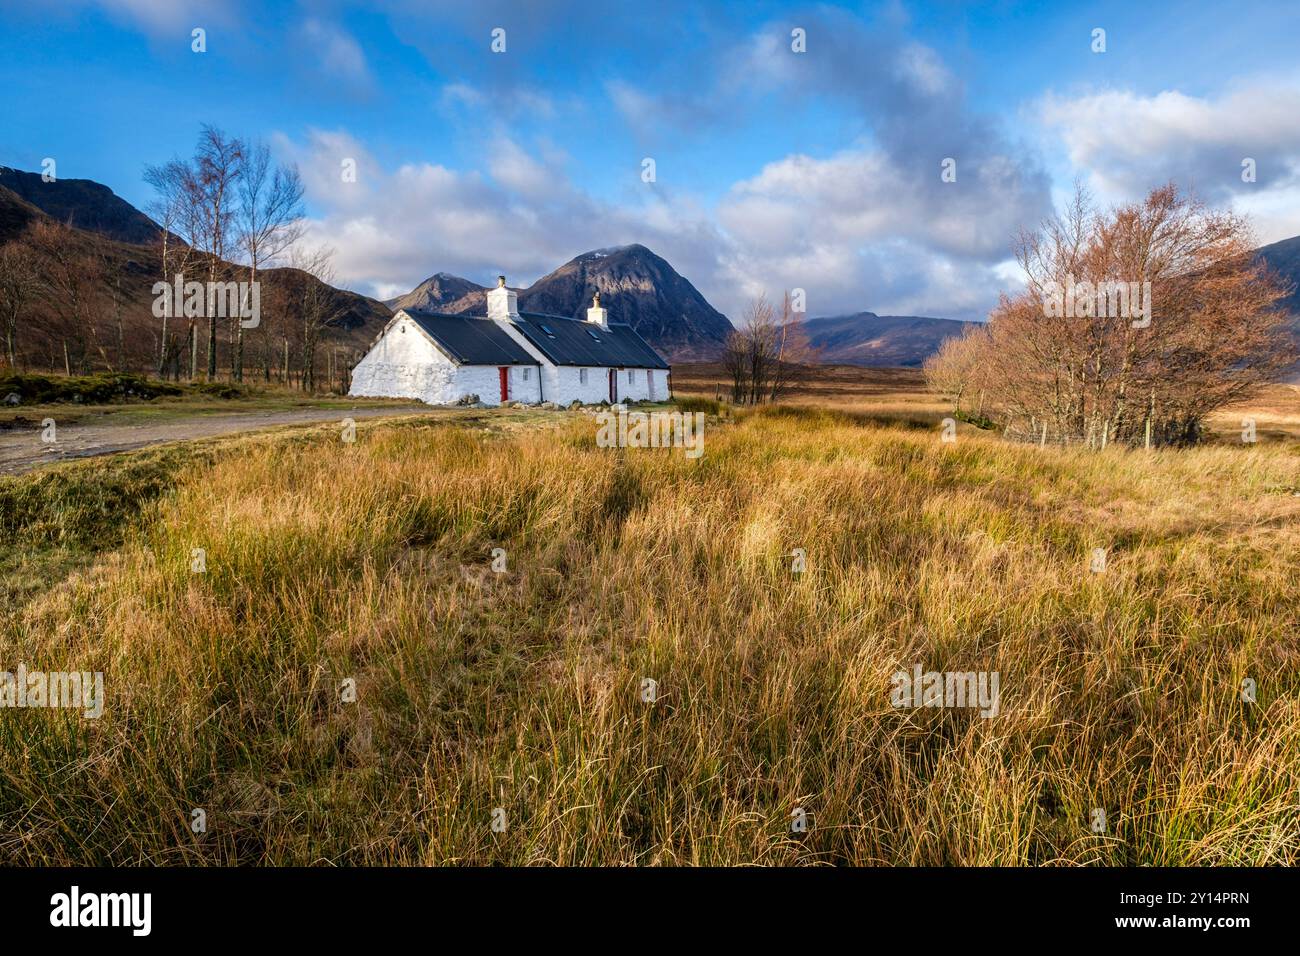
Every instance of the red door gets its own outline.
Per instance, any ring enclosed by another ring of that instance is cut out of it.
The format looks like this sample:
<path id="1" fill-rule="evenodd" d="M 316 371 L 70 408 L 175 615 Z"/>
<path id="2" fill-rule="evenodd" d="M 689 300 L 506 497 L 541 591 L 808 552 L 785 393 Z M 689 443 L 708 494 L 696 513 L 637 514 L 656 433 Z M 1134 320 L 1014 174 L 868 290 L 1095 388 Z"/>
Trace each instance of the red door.
<path id="1" fill-rule="evenodd" d="M 609 371 L 609 400 L 612 404 L 617 402 L 617 374 L 616 370 L 611 368 Z"/>
<path id="2" fill-rule="evenodd" d="M 509 367 L 499 367 L 500 393 L 500 401 L 503 403 L 509 399 Z"/>

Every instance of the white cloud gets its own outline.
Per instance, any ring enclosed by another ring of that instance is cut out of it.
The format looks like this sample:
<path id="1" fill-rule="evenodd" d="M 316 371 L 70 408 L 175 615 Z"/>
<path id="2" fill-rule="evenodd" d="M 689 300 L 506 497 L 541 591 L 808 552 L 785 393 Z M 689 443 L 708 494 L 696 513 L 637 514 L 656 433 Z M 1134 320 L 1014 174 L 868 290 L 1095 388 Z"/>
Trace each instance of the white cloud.
<path id="1" fill-rule="evenodd" d="M 467 171 L 422 162 L 382 169 L 344 134 L 313 134 L 303 148 L 326 172 L 308 178 L 309 198 L 323 213 L 312 229 L 339 249 L 340 274 L 380 295 L 408 289 L 437 270 L 485 281 L 502 270 L 521 286 L 589 249 L 640 241 L 667 259 L 725 314 L 739 316 L 746 300 L 762 291 L 776 298 L 784 288 L 805 288 L 813 315 L 861 311 L 980 318 L 1007 285 L 1004 264 L 1015 232 L 1048 212 L 1048 182 L 1033 153 L 1007 140 L 995 124 L 966 110 L 960 85 L 933 49 L 908 40 L 894 26 L 873 32 L 848 13 L 820 7 L 806 18 L 811 53 L 802 57 L 789 51 L 789 25 L 771 24 L 724 47 L 689 80 L 609 79 L 605 95 L 635 133 L 701 134 L 716 138 L 727 125 L 747 122 L 744 111 L 764 109 L 763 95 L 802 105 L 815 99 L 862 118 L 870 139 L 830 156 L 786 155 L 731 186 L 714 208 L 659 184 L 618 201 L 595 198 L 571 179 L 563 150 L 520 132 L 536 125 L 507 122 L 512 116 L 553 116 L 551 101 L 516 78 L 500 78 L 486 87 L 459 80 L 442 87 L 438 104 L 455 119 L 472 118 L 460 134 L 462 146 L 479 157 Z M 365 182 L 342 194 L 333 172 L 344 149 L 358 153 Z M 957 159 L 957 182 L 942 183 L 940 161 Z"/>
<path id="2" fill-rule="evenodd" d="M 1034 151 L 1009 139 L 997 123 L 968 109 L 960 83 L 935 50 L 907 38 L 894 15 L 872 28 L 848 12 L 820 6 L 792 20 L 807 30 L 808 54 L 793 54 L 789 42 L 790 24 L 774 22 L 718 51 L 709 71 L 684 83 L 632 86 L 620 80 L 606 82 L 607 96 L 635 132 L 700 133 L 711 138 L 736 117 L 715 114 L 717 102 L 741 112 L 772 111 L 774 103 L 823 110 L 830 119 L 847 114 L 869 131 L 863 143 L 826 157 L 792 154 L 766 164 L 755 175 L 734 184 L 715 212 L 727 241 L 721 255 L 728 298 L 795 287 L 806 288 L 814 314 L 870 310 L 978 317 L 996 303 L 1001 282 L 992 267 L 1006 258 L 1019 227 L 1037 222 L 1050 212 L 1049 181 Z M 957 182 L 941 181 L 941 162 L 956 160 Z"/>
<path id="3" fill-rule="evenodd" d="M 1105 202 L 1136 200 L 1154 186 L 1172 180 L 1213 203 L 1227 204 L 1252 216 L 1262 242 L 1300 233 L 1300 103 L 1300 78 L 1258 78 L 1215 97 L 1196 97 L 1172 89 L 1146 96 L 1125 90 L 1091 92 L 1071 97 L 1048 94 L 1037 103 L 1037 117 L 1051 131 L 1059 135 L 1072 167 L 1087 171 L 1090 188 Z M 1256 162 L 1255 183 L 1242 182 L 1242 161 L 1248 157 Z"/>
<path id="4" fill-rule="evenodd" d="M 640 205 L 618 206 L 594 200 L 561 172 L 500 132 L 484 144 L 487 172 L 453 170 L 441 165 L 417 162 L 384 169 L 345 131 L 314 131 L 300 144 L 280 135 L 275 141 L 278 155 L 299 164 L 310 205 L 320 213 L 309 224 L 308 243 L 334 246 L 340 281 L 363 292 L 386 298 L 407 290 L 436 271 L 446 271 L 484 282 L 503 271 L 513 284 L 526 285 L 580 253 L 595 248 L 641 242 L 665 257 L 700 287 L 714 291 L 721 241 L 701 210 L 688 200 L 672 201 L 650 195 Z M 338 181 L 339 160 L 346 154 L 358 159 L 358 182 L 347 185 Z"/>
<path id="5" fill-rule="evenodd" d="M 369 86 L 371 79 L 368 64 L 364 53 L 358 42 L 349 34 L 336 25 L 313 17 L 305 20 L 300 27 L 301 38 L 311 49 L 311 60 L 322 72 L 356 85 Z"/>
<path id="6" fill-rule="evenodd" d="M 927 96 L 940 96 L 950 91 L 954 84 L 954 79 L 935 52 L 931 49 L 918 43 L 910 43 L 902 49 L 898 63 L 898 71 L 903 81 Z"/>
<path id="7" fill-rule="evenodd" d="M 992 266 L 1005 257 L 1026 210 L 1014 162 L 993 157 L 967 173 L 959 163 L 957 183 L 939 183 L 939 166 L 921 173 L 899 165 L 878 149 L 864 148 L 842 152 L 824 160 L 796 154 L 766 165 L 758 175 L 736 184 L 719 208 L 719 219 L 732 239 L 731 273 L 752 292 L 798 287 L 808 290 L 811 313 L 863 311 L 977 317 L 996 301 L 998 281 Z"/>
<path id="8" fill-rule="evenodd" d="M 488 112 L 492 118 L 502 120 L 516 119 L 525 115 L 534 119 L 554 119 L 557 114 L 557 105 L 549 96 L 540 91 L 521 84 L 506 86 L 485 90 L 466 82 L 458 81 L 444 85 L 439 93 L 439 104 L 445 112 L 463 110 L 475 115 Z"/>
<path id="9" fill-rule="evenodd" d="M 504 187 L 529 198 L 545 199 L 554 192 L 559 174 L 536 160 L 505 135 L 499 135 L 489 150 L 487 162 L 490 175 Z"/>
<path id="10" fill-rule="evenodd" d="M 101 8 L 113 19 L 133 24 L 155 37 L 174 36 L 184 41 L 184 48 L 188 50 L 190 30 L 198 26 L 209 30 L 215 25 L 228 25 L 238 19 L 241 4 L 234 0 L 134 0 L 75 0 L 78 7 L 88 6 Z"/>
<path id="11" fill-rule="evenodd" d="M 386 177 L 379 164 L 356 138 L 345 131 L 310 130 L 305 143 L 295 142 L 280 132 L 271 137 L 271 146 L 282 161 L 298 165 L 307 197 L 327 208 L 362 215 L 373 207 L 377 191 Z"/>
<path id="12" fill-rule="evenodd" d="M 334 246 L 340 279 L 356 289 L 388 299 L 440 270 L 483 282 L 503 271 L 513 284 L 525 286 L 576 254 L 596 248 L 640 242 L 664 257 L 726 315 L 739 316 L 747 300 L 762 292 L 777 297 L 784 288 L 805 288 L 813 315 L 869 310 L 887 313 L 979 317 L 1006 284 L 993 267 L 1005 258 L 1007 234 L 996 240 L 963 225 L 976 215 L 991 235 L 1010 230 L 1010 213 L 985 185 L 965 198 L 954 193 L 949 210 L 931 208 L 924 189 L 912 188 L 879 152 L 850 151 L 824 161 L 796 155 L 764 167 L 757 175 L 736 185 L 716 210 L 688 196 L 647 189 L 643 197 L 617 204 L 593 198 L 555 166 L 500 131 L 484 141 L 485 172 L 417 162 L 386 169 L 345 132 L 314 131 L 303 144 L 277 138 L 280 155 L 298 160 L 311 204 L 322 212 L 310 225 L 308 242 Z M 339 156 L 347 154 L 358 159 L 358 183 L 338 182 Z"/>

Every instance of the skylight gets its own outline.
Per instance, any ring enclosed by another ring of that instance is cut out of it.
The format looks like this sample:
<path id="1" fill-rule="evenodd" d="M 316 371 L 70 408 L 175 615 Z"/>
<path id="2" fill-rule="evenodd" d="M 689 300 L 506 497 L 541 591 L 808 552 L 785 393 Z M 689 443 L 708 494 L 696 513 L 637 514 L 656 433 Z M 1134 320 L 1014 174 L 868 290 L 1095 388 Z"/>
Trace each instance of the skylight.
<path id="1" fill-rule="evenodd" d="M 596 341 L 601 341 L 599 337 L 591 330 L 587 329 L 587 333 Z"/>

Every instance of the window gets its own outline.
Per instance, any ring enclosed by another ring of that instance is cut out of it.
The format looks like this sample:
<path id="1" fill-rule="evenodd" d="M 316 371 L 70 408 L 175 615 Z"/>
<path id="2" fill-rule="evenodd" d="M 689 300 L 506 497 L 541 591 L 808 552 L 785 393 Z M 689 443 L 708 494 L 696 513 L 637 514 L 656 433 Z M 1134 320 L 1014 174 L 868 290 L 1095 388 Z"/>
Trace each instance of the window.
<path id="1" fill-rule="evenodd" d="M 591 337 L 597 342 L 601 341 L 599 337 L 590 329 L 587 329 L 587 334 Z"/>
<path id="2" fill-rule="evenodd" d="M 586 368 L 579 368 L 579 381 L 581 385 L 586 385 L 588 380 Z"/>
<path id="3" fill-rule="evenodd" d="M 529 381 L 530 370 L 527 366 L 522 369 L 522 381 Z"/>
<path id="4" fill-rule="evenodd" d="M 554 334 L 551 329 L 547 326 L 543 324 L 539 324 L 539 328 L 549 337 L 554 338 Z"/>
<path id="5" fill-rule="evenodd" d="M 633 384 L 634 378 L 634 371 L 631 369 L 627 369 L 627 381 L 629 385 Z"/>

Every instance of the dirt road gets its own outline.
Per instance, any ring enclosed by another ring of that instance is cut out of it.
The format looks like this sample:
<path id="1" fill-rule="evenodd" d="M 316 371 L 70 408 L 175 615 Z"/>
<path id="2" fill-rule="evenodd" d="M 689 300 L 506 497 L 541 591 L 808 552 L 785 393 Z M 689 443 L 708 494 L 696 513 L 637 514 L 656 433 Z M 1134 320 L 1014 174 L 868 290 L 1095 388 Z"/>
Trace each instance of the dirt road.
<path id="1" fill-rule="evenodd" d="M 83 419 L 74 423 L 56 425 L 53 442 L 46 442 L 38 419 L 28 425 L 0 430 L 0 474 L 17 474 L 54 462 L 114 453 L 163 443 L 252 432 L 289 425 L 305 425 L 329 421 L 341 422 L 346 418 L 358 419 L 426 414 L 432 410 L 423 406 L 399 405 L 361 408 L 315 408 L 207 413 L 201 415 L 170 417 L 160 420 L 132 420 L 130 416 L 109 414 L 100 421 Z"/>

